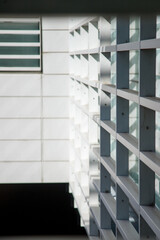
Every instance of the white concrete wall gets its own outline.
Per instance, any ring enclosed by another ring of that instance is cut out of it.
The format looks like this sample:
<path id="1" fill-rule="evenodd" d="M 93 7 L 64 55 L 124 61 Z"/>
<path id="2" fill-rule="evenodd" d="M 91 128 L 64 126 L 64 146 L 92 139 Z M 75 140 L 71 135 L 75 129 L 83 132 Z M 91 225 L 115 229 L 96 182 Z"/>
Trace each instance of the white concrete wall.
<path id="1" fill-rule="evenodd" d="M 68 69 L 68 32 L 69 22 L 68 18 L 58 17 L 42 17 L 42 52 L 43 74 L 19 73 L 1 73 L 0 76 L 0 183 L 13 183 L 36 182 L 68 182 L 69 156 L 69 92 Z"/>
<path id="2" fill-rule="evenodd" d="M 64 182 L 68 182 L 69 162 L 69 81 L 68 76 L 69 70 L 68 39 L 69 18 L 61 17 L 45 17 L 42 19 L 43 53 L 43 77 L 42 75 L 43 83 L 43 140 L 43 181 Z"/>

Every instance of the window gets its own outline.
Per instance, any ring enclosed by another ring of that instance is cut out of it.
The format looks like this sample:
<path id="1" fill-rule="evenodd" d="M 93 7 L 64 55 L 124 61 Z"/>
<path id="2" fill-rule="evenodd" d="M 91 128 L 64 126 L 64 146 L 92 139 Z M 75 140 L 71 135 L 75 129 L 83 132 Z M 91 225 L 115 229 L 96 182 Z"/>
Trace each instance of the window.
<path id="1" fill-rule="evenodd" d="M 19 18 L 9 19 L 1 18 L 0 21 L 0 71 L 41 71 L 41 49 L 40 20 L 39 18 L 31 18 L 25 19 Z"/>

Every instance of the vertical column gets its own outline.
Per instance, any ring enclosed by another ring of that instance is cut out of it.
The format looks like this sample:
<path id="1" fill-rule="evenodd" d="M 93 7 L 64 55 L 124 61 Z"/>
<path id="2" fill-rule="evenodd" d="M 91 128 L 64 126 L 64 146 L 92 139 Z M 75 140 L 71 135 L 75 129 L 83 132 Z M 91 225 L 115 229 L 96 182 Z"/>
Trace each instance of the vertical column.
<path id="1" fill-rule="evenodd" d="M 117 35 L 116 33 L 117 37 L 117 44 L 125 43 L 129 42 L 129 16 L 125 15 L 123 16 L 122 14 L 121 16 L 117 16 Z"/>
<path id="2" fill-rule="evenodd" d="M 146 49 L 140 51 L 140 90 L 139 94 L 141 103 L 141 97 L 145 98 L 146 97 L 155 97 L 155 81 L 156 71 L 155 67 L 156 61 L 156 49 Z M 139 108 L 140 112 L 139 127 L 140 125 L 139 134 L 140 134 L 139 139 L 139 151 L 155 151 L 155 112 L 147 108 L 140 106 Z M 155 205 L 155 173 L 146 165 L 140 160 L 139 166 L 140 174 L 139 199 L 140 205 L 151 206 Z M 152 15 L 149 16 L 143 15 L 140 20 L 140 40 L 142 41 L 148 39 L 156 38 L 156 16 Z M 143 227 L 145 225 L 143 220 L 142 222 L 141 220 L 142 226 L 142 234 L 147 231 Z"/>
<path id="3" fill-rule="evenodd" d="M 100 155 L 103 156 L 108 156 L 109 158 L 110 154 L 110 134 L 105 130 L 101 127 L 100 128 Z"/>
<path id="4" fill-rule="evenodd" d="M 110 93 L 109 93 L 102 91 L 101 90 L 100 101 L 100 118 L 103 122 L 103 120 L 109 120 L 110 122 L 110 113 L 111 109 L 110 104 Z"/>
<path id="5" fill-rule="evenodd" d="M 107 210 L 102 201 L 101 202 L 101 228 L 104 229 L 111 229 L 111 218 Z"/>
<path id="6" fill-rule="evenodd" d="M 42 74 L 43 82 L 43 127 L 43 152 L 42 156 L 43 166 L 43 182 L 68 182 L 69 178 L 69 75 L 68 77 L 69 69 L 69 56 L 68 51 L 69 39 L 68 41 L 69 35 L 68 31 L 69 25 L 69 18 L 65 17 L 47 17 L 43 16 L 42 19 L 42 36 L 43 72 L 43 76 Z"/>
<path id="7" fill-rule="evenodd" d="M 140 205 L 151 206 L 153 206 L 155 203 L 155 173 L 147 166 L 141 161 L 140 162 L 140 184 L 139 188 L 140 194 Z"/>
<path id="8" fill-rule="evenodd" d="M 148 14 L 147 15 L 143 14 L 142 16 L 141 14 L 140 23 L 140 36 L 141 40 L 152 39 L 156 38 L 156 15 Z"/>
<path id="9" fill-rule="evenodd" d="M 128 176 L 128 155 L 129 155 L 128 153 L 128 149 L 123 146 L 125 145 L 122 145 L 117 139 L 116 150 L 117 161 L 116 164 L 116 172 L 117 176 Z"/>
<path id="10" fill-rule="evenodd" d="M 107 171 L 103 165 L 101 163 L 100 174 L 100 191 L 103 193 L 108 193 L 110 192 L 111 180 L 111 176 Z"/>
<path id="11" fill-rule="evenodd" d="M 129 200 L 120 187 L 117 185 L 116 189 L 117 195 L 116 207 L 117 211 L 117 220 L 128 220 L 129 218 Z"/>

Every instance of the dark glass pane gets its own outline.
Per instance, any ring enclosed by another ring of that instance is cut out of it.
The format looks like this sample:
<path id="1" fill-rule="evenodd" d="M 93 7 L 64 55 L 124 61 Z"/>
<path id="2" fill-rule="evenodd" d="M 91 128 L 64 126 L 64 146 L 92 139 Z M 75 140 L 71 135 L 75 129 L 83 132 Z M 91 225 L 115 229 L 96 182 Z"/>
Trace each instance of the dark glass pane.
<path id="1" fill-rule="evenodd" d="M 12 22 L 0 22 L 0 30 L 39 30 L 39 24 L 38 22 L 32 23 L 28 23 Z"/>
<path id="2" fill-rule="evenodd" d="M 40 40 L 40 39 L 39 35 L 31 35 L 15 34 L 1 34 L 0 37 L 0 42 L 39 42 Z"/>
<path id="3" fill-rule="evenodd" d="M 38 47 L 0 47 L 0 55 L 39 55 L 40 53 L 40 48 Z"/>
<path id="4" fill-rule="evenodd" d="M 0 67 L 40 67 L 40 60 L 38 59 L 0 59 Z"/>

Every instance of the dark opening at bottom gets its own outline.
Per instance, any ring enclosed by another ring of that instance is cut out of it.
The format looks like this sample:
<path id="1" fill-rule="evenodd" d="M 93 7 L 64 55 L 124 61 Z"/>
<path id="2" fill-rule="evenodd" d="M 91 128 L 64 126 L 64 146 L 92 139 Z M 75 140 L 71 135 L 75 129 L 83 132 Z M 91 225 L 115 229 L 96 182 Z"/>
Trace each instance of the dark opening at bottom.
<path id="1" fill-rule="evenodd" d="M 68 184 L 52 183 L 46 183 L 42 184 L 0 184 L 0 224 L 1 228 L 0 232 L 0 236 L 27 235 L 85 235 L 85 230 L 80 227 L 80 220 L 78 212 L 73 206 L 73 199 L 72 195 L 68 191 Z"/>

